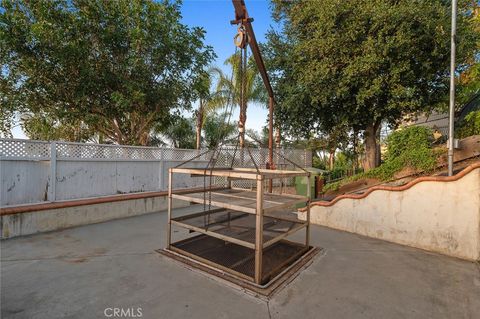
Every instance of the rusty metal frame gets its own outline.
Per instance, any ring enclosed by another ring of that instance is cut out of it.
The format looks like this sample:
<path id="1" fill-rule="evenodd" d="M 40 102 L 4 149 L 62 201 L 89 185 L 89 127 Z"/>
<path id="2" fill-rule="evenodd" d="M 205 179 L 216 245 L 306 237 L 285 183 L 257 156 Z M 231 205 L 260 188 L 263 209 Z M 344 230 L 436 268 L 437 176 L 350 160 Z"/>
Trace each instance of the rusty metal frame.
<path id="1" fill-rule="evenodd" d="M 310 244 L 310 212 L 311 192 L 311 182 L 310 173 L 307 177 L 307 197 L 308 199 L 306 207 L 307 207 L 306 218 L 306 233 L 305 244 L 308 248 Z"/>
<path id="2" fill-rule="evenodd" d="M 269 161 L 270 169 L 275 169 L 273 161 L 273 121 L 274 99 L 274 94 L 267 71 L 256 39 L 252 24 L 253 18 L 249 17 L 244 0 L 232 0 L 235 11 L 235 20 L 231 21 L 232 24 L 240 24 L 244 26 L 248 37 L 248 42 L 254 57 L 258 69 L 269 96 Z M 273 189 L 272 180 L 269 180 L 268 187 L 269 194 Z"/>
<path id="3" fill-rule="evenodd" d="M 168 217 L 167 224 L 167 248 L 171 249 L 171 234 L 172 214 L 172 203 L 173 199 L 172 195 L 173 189 L 172 185 L 173 181 L 173 172 L 171 168 L 169 169 L 168 178 L 168 203 L 167 212 L 168 214 L 167 219 Z"/>
<path id="4" fill-rule="evenodd" d="M 173 189 L 173 177 L 174 173 L 192 174 L 199 174 L 202 169 L 188 169 L 170 168 L 169 173 L 168 210 L 167 249 L 171 250 L 197 260 L 208 265 L 233 274 L 242 278 L 251 280 L 258 285 L 262 285 L 266 277 L 270 276 L 278 270 L 278 267 L 282 267 L 292 261 L 290 257 L 279 266 L 265 274 L 262 268 L 263 256 L 265 251 L 281 240 L 303 228 L 306 230 L 304 247 L 306 252 L 310 247 L 310 216 L 311 186 L 310 173 L 302 171 L 279 171 L 248 169 L 227 169 L 223 172 L 221 169 L 210 172 L 210 173 L 218 176 L 236 174 L 242 179 L 256 179 L 256 190 L 252 205 L 256 206 L 248 209 L 238 204 L 234 205 L 229 201 L 224 203 L 212 200 L 211 205 L 221 207 L 212 211 L 220 211 L 224 209 L 229 209 L 241 212 L 255 214 L 255 242 L 254 244 L 222 234 L 217 233 L 180 222 L 183 220 L 193 216 L 200 216 L 206 212 L 195 213 L 190 215 L 177 218 L 172 218 L 172 202 L 174 198 L 190 201 L 196 201 L 194 197 L 188 195 L 189 191 L 182 191 L 186 195 L 176 193 Z M 172 233 L 172 225 L 181 227 L 215 238 L 254 250 L 254 279 L 231 269 L 190 253 L 172 245 L 171 239 Z M 265 214 L 299 201 L 306 202 L 307 208 L 306 221 L 299 227 L 295 227 L 276 237 L 265 242 L 263 238 L 263 222 L 264 216 L 277 217 Z M 265 196 L 274 196 L 269 194 L 264 194 L 265 181 L 272 177 L 280 178 L 286 174 L 288 175 L 307 176 L 307 196 L 291 195 L 282 194 L 278 196 L 286 197 L 296 199 L 285 203 L 276 201 L 274 206 L 269 207 L 265 207 L 266 202 L 272 203 L 272 200 L 266 200 Z M 213 192 L 210 190 L 204 189 L 203 192 Z M 299 256 L 292 256 L 293 259 Z M 236 197 L 231 196 L 232 200 Z M 220 189 L 216 189 L 214 193 Z"/>
<path id="5" fill-rule="evenodd" d="M 257 196 L 256 219 L 256 229 L 255 252 L 255 281 L 257 284 L 261 284 L 262 278 L 262 269 L 263 247 L 263 180 L 264 182 L 263 176 L 260 175 L 257 180 Z"/>
<path id="6" fill-rule="evenodd" d="M 208 215 L 206 214 L 216 213 L 227 210 L 223 208 L 219 208 L 217 209 L 209 210 L 173 218 L 171 220 L 171 224 L 179 227 L 184 228 L 219 239 L 239 245 L 248 248 L 253 249 L 257 248 L 255 244 L 246 240 L 236 238 L 221 232 L 221 230 L 226 231 L 229 225 L 213 231 L 208 229 L 209 226 L 217 225 L 222 222 L 215 222 L 208 224 L 208 227 L 203 228 L 198 226 L 189 224 L 187 219 Z M 276 236 L 270 239 L 262 241 L 261 249 L 265 249 L 268 247 L 298 231 L 308 226 L 307 222 L 298 221 L 271 215 L 261 214 L 263 215 L 262 220 L 264 216 L 276 219 L 272 223 L 279 221 L 291 222 L 292 224 L 288 230 L 284 232 L 278 231 Z M 249 213 L 245 213 L 238 216 L 228 218 L 227 223 L 230 224 L 230 222 L 244 217 Z M 245 230 L 245 231 L 254 229 L 248 226 L 240 226 L 236 225 L 235 228 L 240 228 Z M 275 230 L 267 229 L 268 232 L 275 233 Z"/>

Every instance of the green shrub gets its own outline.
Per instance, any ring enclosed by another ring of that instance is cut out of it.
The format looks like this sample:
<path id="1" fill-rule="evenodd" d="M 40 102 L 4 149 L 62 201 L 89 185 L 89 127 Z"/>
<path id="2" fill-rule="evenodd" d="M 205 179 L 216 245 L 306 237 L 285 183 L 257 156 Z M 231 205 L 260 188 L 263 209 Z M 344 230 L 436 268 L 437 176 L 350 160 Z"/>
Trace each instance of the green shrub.
<path id="1" fill-rule="evenodd" d="M 480 110 L 478 111 L 474 111 L 469 113 L 459 125 L 458 130 L 457 128 L 456 134 L 457 138 L 463 138 L 474 135 L 480 135 Z"/>
<path id="2" fill-rule="evenodd" d="M 341 182 L 343 181 L 336 181 L 338 182 L 329 183 L 323 186 L 322 191 L 324 193 L 330 191 L 337 191 L 340 187 L 342 185 Z"/>
<path id="3" fill-rule="evenodd" d="M 411 151 L 413 149 L 430 149 L 431 144 L 433 140 L 433 133 L 431 129 L 427 127 L 419 126 L 412 126 L 394 132 L 387 137 L 386 145 L 387 143 L 386 162 L 389 158 L 393 159 Z"/>
<path id="4" fill-rule="evenodd" d="M 384 163 L 378 167 L 363 173 L 357 174 L 337 182 L 328 184 L 323 189 L 324 192 L 331 190 L 334 191 L 338 190 L 342 185 L 362 179 L 367 178 L 373 178 L 385 181 L 391 180 L 395 174 L 405 168 L 409 167 L 416 170 L 427 171 L 433 170 L 436 166 L 438 157 L 445 151 L 432 149 L 433 134 L 431 129 L 426 127 L 413 126 L 393 132 L 387 139 L 387 149 Z"/>
<path id="5" fill-rule="evenodd" d="M 325 163 L 317 156 L 315 155 L 313 156 L 312 165 L 315 169 L 316 168 L 325 170 L 326 168 Z"/>

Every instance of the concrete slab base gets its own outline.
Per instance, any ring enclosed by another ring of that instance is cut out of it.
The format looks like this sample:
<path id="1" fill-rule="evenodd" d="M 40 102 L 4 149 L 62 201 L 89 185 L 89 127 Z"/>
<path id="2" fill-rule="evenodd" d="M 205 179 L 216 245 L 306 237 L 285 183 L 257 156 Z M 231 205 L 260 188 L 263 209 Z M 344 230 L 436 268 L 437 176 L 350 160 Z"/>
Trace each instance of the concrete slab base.
<path id="1" fill-rule="evenodd" d="M 101 223 L 0 241 L 1 255 L 0 276 L 1 319 L 34 318 L 112 318 L 113 308 L 141 310 L 143 315 L 136 318 L 160 318 L 177 319 L 192 318 L 273 319 L 356 318 L 477 318 L 480 311 L 480 269 L 478 264 L 319 226 L 313 226 L 311 230 L 311 245 L 326 248 L 323 258 L 315 258 L 310 266 L 299 274 L 297 278 L 267 301 L 252 297 L 178 265 L 165 258 L 160 258 L 155 250 L 166 245 L 166 213 L 155 213 Z"/>
<path id="2" fill-rule="evenodd" d="M 158 253 L 174 261 L 185 268 L 196 271 L 233 289 L 241 291 L 254 297 L 267 301 L 291 282 L 305 269 L 312 263 L 314 258 L 318 255 L 323 256 L 324 249 L 312 247 L 292 264 L 265 285 L 257 285 L 244 279 L 222 271 L 170 250 L 166 249 L 157 250 Z"/>

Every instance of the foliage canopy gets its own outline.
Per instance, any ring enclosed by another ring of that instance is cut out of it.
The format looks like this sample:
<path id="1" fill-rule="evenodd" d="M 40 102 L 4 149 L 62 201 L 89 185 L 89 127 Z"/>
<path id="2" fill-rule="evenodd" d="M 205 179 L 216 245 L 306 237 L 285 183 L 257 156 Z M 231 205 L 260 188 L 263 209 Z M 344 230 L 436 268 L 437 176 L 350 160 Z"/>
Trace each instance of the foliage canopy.
<path id="1" fill-rule="evenodd" d="M 37 1 L 5 0 L 1 2 L 0 19 L 0 76 L 2 110 L 46 114 L 55 123 L 70 124 L 79 120 L 111 140 L 123 144 L 148 144 L 152 128 L 160 123 L 166 127 L 173 121 L 172 116 L 175 111 L 190 107 L 190 103 L 194 98 L 195 87 L 202 84 L 199 78 L 205 67 L 214 56 L 212 49 L 203 43 L 204 31 L 200 28 L 190 28 L 180 23 L 180 1 L 123 0 L 111 1 L 65 0 Z"/>
<path id="2" fill-rule="evenodd" d="M 321 2 L 304 0 L 292 1 L 274 0 L 274 15 L 284 24 L 283 32 L 270 32 L 267 45 L 268 62 L 277 98 L 276 119 L 290 135 L 309 136 L 312 132 L 329 133 L 340 123 L 345 124 L 351 129 L 365 132 L 367 159 L 375 158 L 376 146 L 375 136 L 381 124 L 386 123 L 395 126 L 405 114 L 429 110 L 444 99 L 448 90 L 448 72 L 450 52 L 450 13 L 449 2 L 444 1 L 390 0 L 325 0 Z M 471 27 L 468 12 L 462 4 L 458 20 L 458 48 L 457 61 L 459 70 L 463 69 L 468 57 L 472 57 L 476 34 Z"/>
<path id="3" fill-rule="evenodd" d="M 432 148 L 433 136 L 433 132 L 429 127 L 415 126 L 411 126 L 394 132 L 388 136 L 386 143 L 387 149 L 385 156 L 385 161 L 378 167 L 363 173 L 357 174 L 336 183 L 327 184 L 323 191 L 338 189 L 341 185 L 361 179 L 366 178 L 375 178 L 384 181 L 392 180 L 395 174 L 405 168 L 410 168 L 416 171 L 422 171 L 429 172 L 436 168 L 439 156 L 444 153 L 444 149 L 436 149 Z"/>
<path id="4" fill-rule="evenodd" d="M 457 138 L 465 138 L 474 135 L 480 135 L 480 110 L 476 111 L 474 111 L 465 116 L 464 120 L 462 121 L 456 131 Z"/>

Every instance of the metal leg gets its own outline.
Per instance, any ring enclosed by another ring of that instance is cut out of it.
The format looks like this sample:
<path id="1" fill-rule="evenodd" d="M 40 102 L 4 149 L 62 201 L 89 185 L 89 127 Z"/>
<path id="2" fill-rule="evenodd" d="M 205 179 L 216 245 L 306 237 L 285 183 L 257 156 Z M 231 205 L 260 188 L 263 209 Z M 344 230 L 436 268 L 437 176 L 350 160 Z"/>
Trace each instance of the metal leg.
<path id="1" fill-rule="evenodd" d="M 255 283 L 261 284 L 262 278 L 262 264 L 263 242 L 263 189 L 264 185 L 262 176 L 258 176 L 257 183 L 257 196 L 256 219 L 256 230 L 255 253 Z"/>
<path id="2" fill-rule="evenodd" d="M 172 208 L 172 182 L 173 174 L 171 170 L 172 169 L 169 169 L 168 182 L 168 214 L 167 239 L 167 248 L 170 248 L 171 244 L 171 228 Z"/>
<path id="3" fill-rule="evenodd" d="M 310 211 L 310 200 L 307 204 L 307 210 L 306 215 L 307 213 L 306 219 L 307 217 L 306 235 L 306 240 L 305 244 L 308 248 L 310 245 Z"/>
<path id="4" fill-rule="evenodd" d="M 307 195 L 308 199 L 307 204 L 306 219 L 307 223 L 306 230 L 306 238 L 305 243 L 307 247 L 310 246 L 310 212 L 311 192 L 311 185 L 310 174 L 308 174 L 307 179 Z"/>

